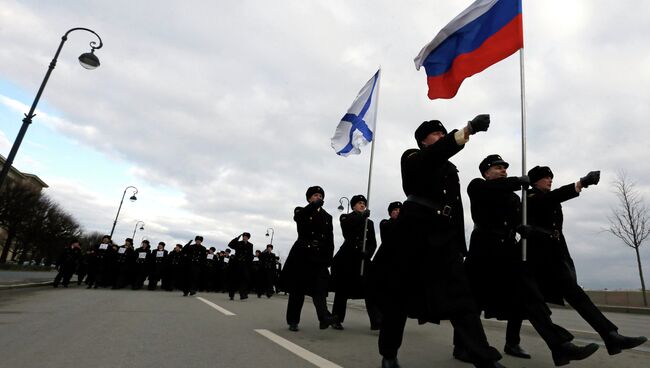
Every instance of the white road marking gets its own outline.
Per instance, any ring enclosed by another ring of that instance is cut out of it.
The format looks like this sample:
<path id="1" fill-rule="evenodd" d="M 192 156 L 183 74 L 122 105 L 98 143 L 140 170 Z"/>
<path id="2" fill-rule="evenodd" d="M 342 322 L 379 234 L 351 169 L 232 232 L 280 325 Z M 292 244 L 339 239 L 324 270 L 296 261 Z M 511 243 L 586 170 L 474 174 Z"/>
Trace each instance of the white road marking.
<path id="1" fill-rule="evenodd" d="M 195 297 L 199 300 L 205 303 L 223 314 L 227 316 L 233 316 L 237 314 L 235 314 L 223 308 L 218 305 L 211 302 L 201 297 Z"/>
<path id="2" fill-rule="evenodd" d="M 286 349 L 298 356 L 308 361 L 316 366 L 320 368 L 344 368 L 317 355 L 285 339 L 265 329 L 255 329 L 255 331 L 265 337 Z"/>

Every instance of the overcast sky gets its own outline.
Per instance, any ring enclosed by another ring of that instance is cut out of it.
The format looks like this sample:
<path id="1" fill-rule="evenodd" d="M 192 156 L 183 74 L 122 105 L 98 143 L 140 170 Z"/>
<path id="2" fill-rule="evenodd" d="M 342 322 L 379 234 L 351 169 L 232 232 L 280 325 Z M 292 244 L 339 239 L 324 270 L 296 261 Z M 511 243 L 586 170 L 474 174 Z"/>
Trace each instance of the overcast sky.
<path id="1" fill-rule="evenodd" d="M 105 46 L 95 52 L 102 65 L 92 72 L 81 68 L 76 59 L 96 37 L 80 30 L 69 35 L 14 164 L 21 171 L 36 174 L 51 186 L 46 191 L 81 223 L 85 231 L 109 232 L 125 187 L 138 187 L 137 202 L 125 201 L 114 236 L 118 243 L 131 234 L 138 219 L 146 223 L 134 240 L 185 242 L 199 233 L 205 237 L 205 244 L 222 250 L 234 236 L 248 230 L 259 249 L 271 239 L 264 236 L 268 227 L 274 230 L 273 244 L 284 259 L 296 236 L 293 207 L 304 204 L 306 187 L 320 184 L 325 190 L 325 209 L 334 216 L 336 245 L 342 244 L 337 209 L 340 197 L 366 193 L 370 153 L 369 146 L 359 156 L 337 157 L 329 144 L 335 128 L 363 84 L 382 66 L 370 207 L 375 224 L 387 216 L 387 203 L 403 199 L 398 161 L 404 150 L 415 146 L 413 131 L 424 120 L 439 119 L 450 129 L 460 127 L 480 112 L 492 114 L 490 131 L 475 136 L 452 161 L 459 167 L 463 194 L 470 180 L 479 175 L 478 164 L 487 154 L 500 153 L 510 164 L 510 175 L 522 175 L 519 53 L 466 80 L 454 99 L 428 101 L 425 72 L 415 70 L 413 59 L 441 28 L 472 2 L 468 1 L 180 1 L 72 1 L 0 0 L 0 153 L 6 157 L 64 32 L 73 27 L 89 27 L 101 36 Z M 612 184 L 618 170 L 625 169 L 646 199 L 650 200 L 650 159 L 647 138 L 650 134 L 650 3 L 643 1 L 524 1 L 525 78 L 527 105 L 527 166 L 549 165 L 555 173 L 555 187 L 572 182 L 592 170 L 602 170 L 601 183 L 564 205 L 565 231 L 581 284 L 589 288 L 640 288 L 634 251 L 603 231 L 616 201 Z M 641 249 L 646 273 L 650 275 L 650 244 Z M 465 213 L 469 237 L 471 218 Z"/>

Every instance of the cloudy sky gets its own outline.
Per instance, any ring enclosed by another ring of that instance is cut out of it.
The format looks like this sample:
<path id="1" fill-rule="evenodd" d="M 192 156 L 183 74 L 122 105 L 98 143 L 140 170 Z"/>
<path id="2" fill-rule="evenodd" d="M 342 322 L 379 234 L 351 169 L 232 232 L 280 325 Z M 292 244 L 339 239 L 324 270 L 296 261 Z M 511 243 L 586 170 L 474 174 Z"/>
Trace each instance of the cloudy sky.
<path id="1" fill-rule="evenodd" d="M 78 219 L 86 231 L 109 232 L 125 187 L 134 185 L 139 191 L 136 203 L 125 201 L 114 236 L 118 240 L 131 235 L 138 219 L 146 223 L 135 239 L 184 243 L 198 233 L 205 237 L 207 245 L 222 249 L 230 239 L 244 231 L 252 232 L 252 242 L 261 247 L 271 239 L 264 236 L 268 227 L 273 229 L 275 247 L 284 258 L 296 236 L 292 208 L 304 204 L 306 187 L 319 184 L 326 190 L 325 207 L 337 219 L 339 198 L 366 192 L 370 150 L 345 158 L 334 155 L 329 141 L 337 124 L 364 83 L 381 67 L 382 73 L 370 205 L 375 224 L 385 217 L 388 202 L 403 199 L 399 170 L 400 154 L 414 145 L 413 131 L 423 120 L 440 119 L 449 129 L 459 127 L 479 113 L 491 113 L 492 125 L 487 133 L 476 135 L 453 161 L 460 169 L 462 189 L 479 174 L 477 165 L 486 154 L 498 153 L 511 163 L 510 174 L 521 175 L 520 63 L 518 53 L 465 81 L 455 99 L 428 101 L 424 70 L 416 71 L 412 60 L 443 26 L 472 2 L 468 1 L 259 1 L 72 1 L 0 0 L 0 153 L 6 157 L 64 32 L 73 27 L 89 27 L 101 36 L 105 46 L 95 52 L 102 64 L 94 71 L 83 70 L 75 59 L 88 50 L 94 35 L 79 30 L 69 35 L 14 164 L 20 171 L 34 173 L 51 186 L 45 191 Z M 554 169 L 556 186 L 575 181 L 590 170 L 602 169 L 601 183 L 564 205 L 566 232 L 581 284 L 590 288 L 639 288 L 639 280 L 634 251 L 603 231 L 616 201 L 611 183 L 622 168 L 636 181 L 638 190 L 650 201 L 650 158 L 648 154 L 650 78 L 650 3 L 643 1 L 524 1 L 525 69 L 527 120 L 527 166 L 548 165 Z M 650 275 L 650 244 L 641 249 L 646 273 Z M 337 228 L 335 236 L 338 246 L 343 241 Z"/>

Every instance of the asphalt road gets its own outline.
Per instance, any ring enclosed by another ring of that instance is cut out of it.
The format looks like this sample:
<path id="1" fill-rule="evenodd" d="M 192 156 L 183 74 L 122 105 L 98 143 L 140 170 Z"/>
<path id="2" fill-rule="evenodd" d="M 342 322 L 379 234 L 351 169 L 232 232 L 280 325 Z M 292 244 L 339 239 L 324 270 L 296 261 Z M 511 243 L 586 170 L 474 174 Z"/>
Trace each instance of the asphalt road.
<path id="1" fill-rule="evenodd" d="M 314 308 L 308 297 L 304 307 L 299 332 L 288 331 L 284 321 L 287 296 L 259 299 L 254 296 L 245 301 L 229 301 L 226 294 L 200 293 L 193 297 L 182 297 L 180 292 L 113 290 L 76 288 L 41 288 L 0 291 L 0 368 L 68 367 L 174 367 L 264 367 L 275 368 L 330 367 L 379 367 L 380 357 L 377 351 L 377 332 L 370 331 L 366 313 L 356 301 L 348 311 L 344 331 L 319 330 Z M 414 321 L 409 321 L 399 358 L 404 368 L 435 367 L 470 367 L 470 365 L 456 361 L 451 356 L 452 330 L 450 324 L 418 326 Z M 584 361 L 572 363 L 571 367 L 603 367 L 622 366 L 629 368 L 650 367 L 650 347 L 645 346 L 610 357 L 602 347 L 595 355 Z M 533 356 L 533 360 L 523 360 L 507 356 L 500 362 L 508 367 L 553 367 L 550 352 L 531 328 L 523 328 L 522 344 Z M 622 333 L 650 335 L 650 316 L 608 313 L 609 317 L 620 326 Z M 600 339 L 587 327 L 583 326 L 573 311 L 562 310 L 554 312 L 555 321 L 571 329 L 586 331 L 578 334 L 578 343 Z M 504 343 L 505 324 L 489 321 L 484 324 L 490 342 L 500 349 Z"/>

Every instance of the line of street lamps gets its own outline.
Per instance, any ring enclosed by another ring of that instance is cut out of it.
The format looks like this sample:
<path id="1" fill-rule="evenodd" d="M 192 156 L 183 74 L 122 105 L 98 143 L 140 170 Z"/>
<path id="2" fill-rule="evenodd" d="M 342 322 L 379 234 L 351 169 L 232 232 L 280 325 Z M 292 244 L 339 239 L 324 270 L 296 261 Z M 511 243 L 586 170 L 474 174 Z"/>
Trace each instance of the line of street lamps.
<path id="1" fill-rule="evenodd" d="M 347 212 L 345 213 L 349 213 L 350 209 L 350 202 L 349 198 L 345 197 L 341 197 L 339 200 L 340 205 L 336 208 L 340 211 L 343 211 L 344 209 L 344 207 L 342 201 L 345 199 L 347 202 Z"/>
<path id="2" fill-rule="evenodd" d="M 90 42 L 91 51 L 80 55 L 78 59 L 81 65 L 86 69 L 91 70 L 100 66 L 99 60 L 94 53 L 95 49 L 100 49 L 103 45 L 101 38 L 97 33 L 87 28 L 77 27 L 69 30 L 63 35 L 58 48 L 49 66 L 47 71 L 29 111 L 25 116 L 23 123 L 0 173 L 0 188 L 1 188 L 13 163 L 15 157 L 33 117 L 36 116 L 34 112 L 50 76 L 56 65 L 58 57 L 64 44 L 67 40 L 69 34 L 74 31 L 81 30 L 89 32 L 95 35 L 99 41 L 99 45 L 94 41 Z M 134 190 L 133 194 L 129 199 L 133 202 L 137 200 L 138 189 L 133 186 L 127 186 L 124 190 L 112 228 L 109 236 L 112 238 L 126 193 L 130 188 Z M 274 228 L 267 228 L 266 237 L 270 237 L 270 244 L 273 244 Z M 144 221 L 137 221 L 131 238 L 135 238 L 135 234 L 139 224 L 142 223 L 140 230 L 144 230 Z M 340 203 L 338 210 L 343 211 L 342 199 L 346 199 L 349 213 L 349 198 L 343 197 L 339 201 Z"/>
<path id="3" fill-rule="evenodd" d="M 273 243 L 274 229 L 272 228 L 267 228 L 267 230 L 265 236 L 268 237 L 269 237 L 269 230 L 271 231 L 270 238 L 270 244 L 273 245 Z"/>
<path id="4" fill-rule="evenodd" d="M 56 64 L 60 52 L 70 33 L 77 30 L 81 30 L 89 32 L 95 35 L 99 41 L 99 45 L 94 41 L 90 42 L 91 51 L 80 55 L 78 59 L 81 65 L 86 69 L 92 70 L 100 66 L 99 60 L 94 53 L 95 49 L 99 49 L 104 45 L 99 35 L 90 29 L 78 27 L 69 30 L 63 35 L 60 43 L 54 57 L 49 65 L 48 69 L 38 91 L 29 111 L 22 121 L 23 123 L 14 142 L 0 174 L 0 190 L 4 182 L 13 163 L 15 157 L 29 126 L 32 122 L 32 119 L 35 115 L 35 110 L 43 91 Z"/>
<path id="5" fill-rule="evenodd" d="M 120 213 L 124 198 L 128 189 L 133 189 L 134 191 L 133 195 L 128 199 L 133 202 L 137 200 L 136 194 L 138 193 L 138 189 L 136 187 L 132 186 L 127 186 L 124 191 L 118 209 L 112 228 L 109 236 L 110 236 L 111 240 L 112 238 L 117 221 Z"/>
<path id="6" fill-rule="evenodd" d="M 134 228 L 132 237 L 130 238 L 135 239 L 135 236 L 137 228 L 140 223 L 142 223 L 142 226 L 140 228 L 141 231 L 144 230 L 144 224 L 146 224 L 142 221 L 137 221 Z"/>

